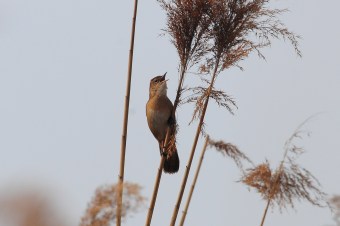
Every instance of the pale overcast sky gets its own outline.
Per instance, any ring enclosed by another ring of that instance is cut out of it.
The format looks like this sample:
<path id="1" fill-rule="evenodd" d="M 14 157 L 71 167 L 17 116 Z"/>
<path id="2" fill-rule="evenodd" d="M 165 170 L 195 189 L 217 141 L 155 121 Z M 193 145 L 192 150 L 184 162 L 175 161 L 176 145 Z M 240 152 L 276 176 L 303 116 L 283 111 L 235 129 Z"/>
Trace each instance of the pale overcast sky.
<path id="1" fill-rule="evenodd" d="M 117 182 L 119 167 L 120 143 L 133 1 L 83 0 L 0 0 L 0 195 L 15 187 L 36 186 L 51 193 L 57 206 L 71 224 L 77 224 L 95 190 L 99 185 Z M 218 80 L 218 88 L 223 89 L 236 100 L 238 107 L 234 116 L 210 102 L 206 117 L 207 131 L 212 138 L 234 143 L 257 164 L 267 159 L 274 167 L 281 158 L 284 143 L 298 125 L 309 116 L 319 112 L 324 112 L 308 123 L 306 128 L 312 132 L 310 138 L 302 140 L 307 152 L 299 158 L 299 163 L 310 171 L 320 180 L 324 191 L 331 195 L 340 193 L 340 73 L 339 64 L 340 42 L 339 15 L 340 2 L 336 0 L 292 0 L 280 1 L 274 0 L 271 6 L 289 8 L 290 12 L 279 17 L 291 30 L 302 36 L 300 42 L 303 58 L 298 58 L 287 41 L 275 41 L 272 46 L 264 51 L 267 61 L 261 60 L 254 54 L 240 64 L 245 68 L 243 72 L 235 68 L 222 72 Z M 158 145 L 148 128 L 145 115 L 145 104 L 148 98 L 149 80 L 154 76 L 168 71 L 168 95 L 173 101 L 177 85 L 177 54 L 168 37 L 159 36 L 165 24 L 165 15 L 155 0 L 139 1 L 137 24 L 126 161 L 126 180 L 143 185 L 143 194 L 150 198 L 159 161 Z M 185 225 L 238 226 L 259 225 L 265 204 L 258 194 L 237 182 L 240 175 L 233 162 L 210 149 L 206 155 Z M 171 216 L 197 125 L 187 126 L 192 113 L 192 106 L 183 106 L 178 111 L 180 130 L 178 140 L 178 148 L 181 164 L 179 173 L 162 177 L 152 225 L 167 225 Z M 296 204 L 296 211 L 270 211 L 265 225 L 286 226 L 321 226 L 332 223 L 330 210 L 313 207 L 308 203 Z M 148 203 L 143 211 L 126 220 L 125 226 L 144 225 Z M 194 169 L 203 143 L 201 138 L 193 165 Z M 189 182 L 193 179 L 191 171 Z"/>

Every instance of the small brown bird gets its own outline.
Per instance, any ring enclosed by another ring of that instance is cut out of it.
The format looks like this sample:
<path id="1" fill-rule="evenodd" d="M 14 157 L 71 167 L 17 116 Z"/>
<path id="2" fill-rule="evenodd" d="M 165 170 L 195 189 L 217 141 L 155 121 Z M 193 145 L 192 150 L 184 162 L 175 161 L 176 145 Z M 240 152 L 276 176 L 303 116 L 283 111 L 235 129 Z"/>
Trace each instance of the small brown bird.
<path id="1" fill-rule="evenodd" d="M 166 73 L 162 76 L 157 76 L 150 80 L 149 95 L 149 99 L 146 105 L 146 113 L 148 125 L 152 133 L 159 143 L 159 147 L 161 155 L 164 154 L 162 150 L 164 145 L 167 129 L 170 128 L 170 137 L 174 135 L 175 131 L 175 125 L 176 121 L 175 116 L 173 113 L 173 105 L 167 96 L 167 80 L 165 80 Z M 163 168 L 164 172 L 169 173 L 176 173 L 179 168 L 179 158 L 177 152 L 176 146 L 174 144 L 169 151 L 166 147 L 166 151 L 167 149 L 166 157 Z"/>

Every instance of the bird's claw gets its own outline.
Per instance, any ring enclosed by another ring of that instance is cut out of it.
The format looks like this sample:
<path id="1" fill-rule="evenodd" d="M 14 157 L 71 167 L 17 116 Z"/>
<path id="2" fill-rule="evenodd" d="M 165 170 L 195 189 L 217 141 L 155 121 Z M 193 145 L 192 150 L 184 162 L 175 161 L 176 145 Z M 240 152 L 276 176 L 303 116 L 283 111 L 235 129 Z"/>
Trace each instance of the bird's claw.
<path id="1" fill-rule="evenodd" d="M 165 156 L 167 156 L 167 152 L 163 150 L 165 149 L 165 147 L 162 151 L 161 149 L 161 156 L 167 157 Z"/>

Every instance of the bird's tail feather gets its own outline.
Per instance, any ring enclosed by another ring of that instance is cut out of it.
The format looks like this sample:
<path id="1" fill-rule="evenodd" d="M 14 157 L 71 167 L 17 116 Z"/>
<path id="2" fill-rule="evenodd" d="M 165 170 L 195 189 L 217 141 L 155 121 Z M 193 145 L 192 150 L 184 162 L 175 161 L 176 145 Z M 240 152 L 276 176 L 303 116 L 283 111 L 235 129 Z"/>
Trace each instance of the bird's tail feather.
<path id="1" fill-rule="evenodd" d="M 179 168 L 179 158 L 176 147 L 175 147 L 170 151 L 169 151 L 165 157 L 166 158 L 163 167 L 163 169 L 165 173 L 170 173 L 170 174 L 178 172 Z"/>

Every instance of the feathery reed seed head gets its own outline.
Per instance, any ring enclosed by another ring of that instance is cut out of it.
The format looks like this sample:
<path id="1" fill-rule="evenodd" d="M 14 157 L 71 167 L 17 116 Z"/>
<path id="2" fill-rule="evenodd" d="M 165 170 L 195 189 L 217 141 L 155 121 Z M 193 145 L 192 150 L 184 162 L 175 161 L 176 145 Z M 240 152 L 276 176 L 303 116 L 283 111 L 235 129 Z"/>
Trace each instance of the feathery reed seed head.
<path id="1" fill-rule="evenodd" d="M 293 134 L 286 142 L 284 148 L 284 154 L 280 164 L 275 170 L 272 170 L 269 165 L 268 161 L 248 170 L 248 173 L 240 180 L 245 184 L 256 189 L 266 201 L 272 200 L 271 204 L 276 203 L 280 209 L 290 206 L 294 209 L 294 202 L 297 201 L 305 200 L 313 205 L 321 207 L 329 206 L 326 198 L 326 194 L 321 190 L 319 181 L 306 169 L 297 164 L 296 161 L 297 157 L 304 152 L 303 148 L 299 147 L 294 144 L 296 138 L 302 138 L 303 132 L 300 128 L 311 118 L 309 118 L 298 126 L 297 130 Z"/>
<path id="2" fill-rule="evenodd" d="M 180 66 L 186 68 L 194 65 L 203 57 L 207 50 L 207 33 L 210 23 L 209 19 L 207 15 L 209 8 L 210 8 L 209 1 L 203 0 L 158 0 L 162 8 L 166 11 L 167 17 L 167 24 L 164 30 L 166 32 L 171 36 L 171 41 L 176 48 L 180 59 Z"/>
<path id="3" fill-rule="evenodd" d="M 208 144 L 210 147 L 214 147 L 218 152 L 222 153 L 222 155 L 230 157 L 234 161 L 238 168 L 244 171 L 243 168 L 243 161 L 247 161 L 247 162 L 252 164 L 252 161 L 242 152 L 238 149 L 238 147 L 230 143 L 226 143 L 223 141 L 216 141 L 212 140 L 209 138 Z"/>
<path id="4" fill-rule="evenodd" d="M 98 187 L 92 200 L 88 205 L 88 207 L 85 213 L 80 222 L 80 226 L 109 226 L 116 217 L 117 199 L 116 201 L 117 196 L 116 194 L 120 188 L 118 184 L 112 184 L 114 185 L 109 185 Z M 138 184 L 124 182 L 123 198 L 123 202 L 121 215 L 124 219 L 127 215 L 138 211 L 140 207 L 144 204 L 145 198 L 141 194 L 141 188 Z"/>

